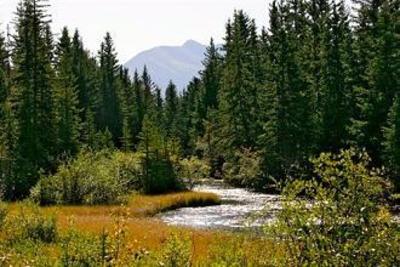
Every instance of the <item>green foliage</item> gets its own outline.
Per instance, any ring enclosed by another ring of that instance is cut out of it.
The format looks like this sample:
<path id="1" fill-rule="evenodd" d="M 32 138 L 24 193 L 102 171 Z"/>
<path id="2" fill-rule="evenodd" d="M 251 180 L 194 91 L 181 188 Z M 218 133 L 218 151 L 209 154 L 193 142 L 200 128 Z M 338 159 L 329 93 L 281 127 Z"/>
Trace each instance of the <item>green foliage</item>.
<path id="1" fill-rule="evenodd" d="M 184 179 L 189 188 L 193 188 L 201 179 L 204 179 L 209 178 L 210 174 L 211 168 L 205 161 L 192 156 L 193 157 L 183 159 L 179 161 L 178 171 L 180 179 Z"/>
<path id="2" fill-rule="evenodd" d="M 32 191 L 32 198 L 43 205 L 50 204 L 108 204 L 121 202 L 124 196 L 132 190 L 139 184 L 141 169 L 141 156 L 138 154 L 127 154 L 120 152 L 114 153 L 107 151 L 101 152 L 82 152 L 73 160 L 60 166 L 56 174 L 48 177 L 42 177 L 39 183 Z"/>
<path id="3" fill-rule="evenodd" d="M 279 215 L 276 224 L 266 227 L 267 232 L 286 248 L 287 256 L 285 265 L 298 266 L 311 266 L 315 265 L 328 266 L 394 266 L 399 260 L 399 240 L 400 236 L 398 226 L 392 222 L 392 218 L 383 203 L 383 199 L 387 184 L 379 170 L 369 168 L 371 161 L 366 153 L 351 149 L 342 151 L 339 155 L 324 153 L 318 158 L 312 160 L 318 178 L 310 180 L 296 180 L 292 182 L 285 188 L 284 193 L 283 211 Z"/>
<path id="4" fill-rule="evenodd" d="M 159 259 L 159 263 L 161 266 L 172 267 L 188 267 L 192 266 L 192 262 L 191 253 L 192 248 L 191 239 L 186 236 L 178 235 L 177 233 L 173 233 L 167 240 L 160 252 Z"/>
<path id="5" fill-rule="evenodd" d="M 209 262 L 210 266 L 217 267 L 226 267 L 230 266 L 235 267 L 245 266 L 249 266 L 250 259 L 247 259 L 246 255 L 243 248 L 243 241 L 240 237 L 231 241 L 232 240 L 227 241 L 223 241 L 219 240 L 220 241 L 213 245 L 211 252 L 209 256 Z"/>
<path id="6" fill-rule="evenodd" d="M 49 22 L 46 18 L 47 14 L 43 0 L 22 0 L 17 8 L 15 30 L 12 51 L 13 72 L 12 81 L 13 87 L 11 99 L 14 110 L 14 116 L 18 123 L 18 142 L 16 146 L 16 159 L 18 168 L 14 177 L 14 191 L 9 194 L 13 198 L 19 198 L 28 196 L 31 187 L 36 183 L 39 177 L 38 173 L 40 169 L 48 169 L 52 167 L 56 141 L 53 98 L 53 87 L 54 71 L 52 67 L 52 37 Z"/>
<path id="7" fill-rule="evenodd" d="M 100 79 L 99 96 L 99 103 L 97 112 L 98 124 L 100 130 L 104 131 L 108 130 L 110 132 L 114 144 L 119 144 L 120 140 L 119 139 L 122 135 L 122 114 L 120 94 L 120 87 L 118 81 L 118 73 L 119 67 L 114 45 L 110 33 L 107 33 L 101 45 L 99 53 L 99 61 L 100 65 L 99 70 Z"/>
<path id="8" fill-rule="evenodd" d="M 76 83 L 77 78 L 74 75 L 72 63 L 72 48 L 70 36 L 67 28 L 63 28 L 62 35 L 57 45 L 56 53 L 56 70 L 57 74 L 56 83 L 56 87 L 54 92 L 54 96 L 56 119 L 57 134 L 58 138 L 57 143 L 57 152 L 60 154 L 74 155 L 78 151 L 79 133 L 81 129 L 80 112 L 78 105 L 78 95 Z"/>
<path id="9" fill-rule="evenodd" d="M 151 156 L 143 158 L 143 175 L 141 178 L 141 189 L 144 193 L 149 194 L 159 194 L 168 192 L 177 191 L 183 189 L 183 185 L 178 178 L 173 164 L 171 160 Z"/>
<path id="10" fill-rule="evenodd" d="M 9 242 L 23 242 L 28 240 L 35 242 L 52 243 L 57 241 L 58 234 L 57 229 L 56 221 L 54 216 L 49 216 L 48 214 L 44 214 L 39 208 L 33 204 L 28 203 L 21 206 L 17 214 L 11 214 L 6 217 L 4 221 L 4 226 L 2 230 L 6 233 L 6 237 Z"/>
<path id="11" fill-rule="evenodd" d="M 388 166 L 392 172 L 392 174 L 395 178 L 394 183 L 398 190 L 400 187 L 400 182 L 397 178 L 400 171 L 400 102 L 398 96 L 395 100 L 388 117 L 388 122 L 387 126 L 383 128 L 385 140 L 383 144 L 384 146 L 384 157 L 386 161 Z"/>
<path id="12" fill-rule="evenodd" d="M 2 202 L 0 202 L 0 231 L 2 230 L 3 224 L 7 216 L 8 212 L 8 208 L 6 204 Z"/>
<path id="13" fill-rule="evenodd" d="M 248 187 L 261 188 L 262 178 L 262 158 L 257 152 L 253 152 L 248 149 L 242 149 L 244 150 L 235 152 L 235 158 L 233 162 L 229 162 L 225 163 L 223 171 L 224 175 L 224 180 L 231 184 Z"/>

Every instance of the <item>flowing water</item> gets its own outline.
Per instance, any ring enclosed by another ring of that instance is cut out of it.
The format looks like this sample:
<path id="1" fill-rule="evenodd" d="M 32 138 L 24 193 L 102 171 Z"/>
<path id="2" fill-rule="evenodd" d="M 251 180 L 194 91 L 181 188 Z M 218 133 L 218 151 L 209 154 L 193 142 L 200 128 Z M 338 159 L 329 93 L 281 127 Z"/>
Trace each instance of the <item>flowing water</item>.
<path id="1" fill-rule="evenodd" d="M 245 189 L 228 187 L 221 182 L 214 182 L 198 186 L 193 190 L 197 191 L 210 192 L 217 194 L 222 200 L 221 205 L 204 207 L 190 208 L 184 208 L 164 213 L 160 215 L 161 220 L 169 224 L 193 227 L 198 228 L 223 229 L 238 229 L 248 227 L 259 227 L 263 224 L 274 219 L 276 213 L 281 208 L 279 195 L 272 195 L 252 192 Z"/>

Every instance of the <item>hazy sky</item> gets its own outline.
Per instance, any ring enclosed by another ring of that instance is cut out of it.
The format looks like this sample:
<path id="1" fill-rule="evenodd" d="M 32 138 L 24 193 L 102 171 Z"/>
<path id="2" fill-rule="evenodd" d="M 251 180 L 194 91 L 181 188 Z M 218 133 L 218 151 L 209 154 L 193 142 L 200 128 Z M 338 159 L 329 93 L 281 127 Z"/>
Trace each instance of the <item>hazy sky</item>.
<path id="1" fill-rule="evenodd" d="M 256 19 L 258 26 L 267 24 L 269 0 L 50 0 L 51 7 L 50 11 L 53 21 L 52 27 L 54 32 L 58 32 L 65 25 L 72 29 L 78 28 L 86 46 L 92 51 L 97 51 L 106 30 L 112 33 L 121 62 L 123 63 L 139 52 L 160 45 L 180 45 L 189 38 L 207 44 L 211 36 L 215 38 L 217 42 L 221 42 L 223 37 L 225 24 L 228 18 L 232 16 L 234 9 L 243 9 L 252 17 Z M 3 32 L 7 23 L 13 19 L 17 4 L 20 0 L 0 0 L 0 21 Z"/>

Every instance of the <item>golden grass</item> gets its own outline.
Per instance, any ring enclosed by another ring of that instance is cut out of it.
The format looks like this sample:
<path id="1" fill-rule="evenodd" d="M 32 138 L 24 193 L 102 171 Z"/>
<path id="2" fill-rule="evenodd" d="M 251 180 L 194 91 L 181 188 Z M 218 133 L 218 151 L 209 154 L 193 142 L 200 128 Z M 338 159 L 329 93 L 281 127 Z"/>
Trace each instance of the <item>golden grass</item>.
<path id="1" fill-rule="evenodd" d="M 154 215 L 160 212 L 181 207 L 210 205 L 220 203 L 218 196 L 212 193 L 192 192 L 181 192 L 155 196 L 133 195 L 125 206 L 56 206 L 39 208 L 46 214 L 52 214 L 56 216 L 59 230 L 62 233 L 72 228 L 88 233 L 99 234 L 104 231 L 112 232 L 115 227 L 116 220 L 123 217 L 126 231 L 126 239 L 131 249 L 139 249 L 156 250 L 160 249 L 172 232 L 179 232 L 190 237 L 193 243 L 192 249 L 194 262 L 200 263 L 207 259 L 213 244 L 222 244 L 236 239 L 237 235 L 232 233 L 193 229 L 170 226 L 157 219 Z M 250 257 L 254 257 L 260 253 L 264 253 L 267 250 L 275 254 L 277 253 L 276 248 L 269 242 L 257 238 L 244 244 L 245 253 Z M 17 212 L 23 204 L 15 203 L 10 205 L 11 213 Z"/>

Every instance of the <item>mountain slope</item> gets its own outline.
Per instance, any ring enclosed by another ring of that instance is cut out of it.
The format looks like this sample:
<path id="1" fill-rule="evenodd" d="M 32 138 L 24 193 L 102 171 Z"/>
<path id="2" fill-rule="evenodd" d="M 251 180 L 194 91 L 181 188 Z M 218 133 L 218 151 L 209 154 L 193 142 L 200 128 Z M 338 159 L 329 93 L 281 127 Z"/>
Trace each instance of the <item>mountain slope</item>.
<path id="1" fill-rule="evenodd" d="M 205 46 L 193 40 L 189 40 L 181 46 L 161 46 L 140 53 L 134 57 L 125 64 L 132 74 L 137 69 L 141 73 L 145 64 L 154 82 L 164 90 L 171 79 L 177 86 L 179 90 L 182 90 L 189 82 L 202 68 L 202 62 L 206 48 Z"/>

